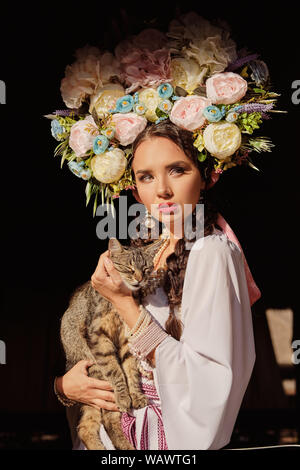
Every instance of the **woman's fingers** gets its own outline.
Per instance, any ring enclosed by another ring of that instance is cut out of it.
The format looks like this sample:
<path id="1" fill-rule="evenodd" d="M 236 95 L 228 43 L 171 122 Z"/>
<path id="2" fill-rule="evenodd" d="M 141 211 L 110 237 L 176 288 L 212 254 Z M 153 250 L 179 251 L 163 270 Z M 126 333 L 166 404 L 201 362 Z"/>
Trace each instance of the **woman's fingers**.
<path id="1" fill-rule="evenodd" d="M 94 406 L 110 411 L 120 411 L 118 407 L 115 403 L 108 401 L 100 399 L 95 399 L 93 402 Z"/>
<path id="2" fill-rule="evenodd" d="M 89 377 L 89 385 L 93 388 L 104 390 L 113 390 L 113 388 L 109 382 L 104 380 L 97 379 L 95 378 Z"/>

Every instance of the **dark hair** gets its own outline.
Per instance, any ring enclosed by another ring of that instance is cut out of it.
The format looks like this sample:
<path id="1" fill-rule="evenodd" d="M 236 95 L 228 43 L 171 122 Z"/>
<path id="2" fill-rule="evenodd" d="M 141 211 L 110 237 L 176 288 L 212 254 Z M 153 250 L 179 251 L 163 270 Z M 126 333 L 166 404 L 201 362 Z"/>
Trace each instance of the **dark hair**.
<path id="1" fill-rule="evenodd" d="M 176 317 L 174 311 L 174 307 L 181 304 L 184 279 L 187 262 L 190 250 L 184 249 L 188 241 L 185 236 L 177 241 L 174 252 L 167 257 L 166 261 L 167 267 L 165 279 L 163 287 L 168 297 L 170 312 L 166 324 L 166 332 L 179 341 L 182 332 L 182 325 Z M 164 137 L 173 141 L 193 162 L 199 170 L 202 177 L 207 184 L 211 179 L 211 174 L 214 168 L 212 158 L 206 158 L 202 163 L 198 159 L 199 152 L 193 144 L 194 141 L 192 132 L 180 128 L 168 120 L 164 120 L 155 125 L 149 123 L 147 127 L 138 135 L 133 144 L 133 159 L 136 150 L 141 143 L 146 140 L 153 137 Z M 220 229 L 216 222 L 218 216 L 218 212 L 214 204 L 209 197 L 209 191 L 203 190 L 200 202 L 204 204 L 204 236 L 210 235 L 215 227 Z M 143 238 L 131 239 L 131 246 L 141 246 L 149 243 L 153 241 L 150 237 L 150 230 L 147 229 L 148 234 L 148 238 Z M 192 214 L 192 226 L 195 230 L 196 220 L 195 209 Z"/>

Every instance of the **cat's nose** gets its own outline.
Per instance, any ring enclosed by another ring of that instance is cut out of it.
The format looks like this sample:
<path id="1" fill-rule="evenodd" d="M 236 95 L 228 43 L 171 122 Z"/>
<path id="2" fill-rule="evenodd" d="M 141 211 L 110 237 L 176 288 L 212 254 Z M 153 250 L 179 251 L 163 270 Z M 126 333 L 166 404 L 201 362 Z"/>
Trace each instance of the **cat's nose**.
<path id="1" fill-rule="evenodd" d="M 139 282 L 141 282 L 143 278 L 142 273 L 142 272 L 137 270 L 136 272 L 135 270 L 135 279 Z"/>

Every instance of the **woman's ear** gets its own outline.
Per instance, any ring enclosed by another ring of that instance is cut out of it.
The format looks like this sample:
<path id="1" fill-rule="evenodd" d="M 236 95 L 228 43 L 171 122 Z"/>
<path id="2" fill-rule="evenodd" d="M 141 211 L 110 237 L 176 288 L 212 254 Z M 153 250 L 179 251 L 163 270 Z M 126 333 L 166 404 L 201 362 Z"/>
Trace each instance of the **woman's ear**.
<path id="1" fill-rule="evenodd" d="M 142 201 L 139 196 L 138 191 L 136 189 L 132 189 L 132 193 L 136 200 L 140 203 L 142 203 Z"/>

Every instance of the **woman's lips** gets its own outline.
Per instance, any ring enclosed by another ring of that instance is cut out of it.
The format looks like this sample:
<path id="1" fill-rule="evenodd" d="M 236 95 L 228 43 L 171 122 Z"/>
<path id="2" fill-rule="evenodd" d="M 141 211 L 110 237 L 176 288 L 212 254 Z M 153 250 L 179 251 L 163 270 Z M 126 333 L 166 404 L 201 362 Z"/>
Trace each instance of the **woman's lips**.
<path id="1" fill-rule="evenodd" d="M 174 213 L 178 211 L 178 207 L 177 204 L 173 203 L 171 204 L 163 204 L 159 205 L 158 210 L 163 213 L 169 213 L 173 212 Z"/>

